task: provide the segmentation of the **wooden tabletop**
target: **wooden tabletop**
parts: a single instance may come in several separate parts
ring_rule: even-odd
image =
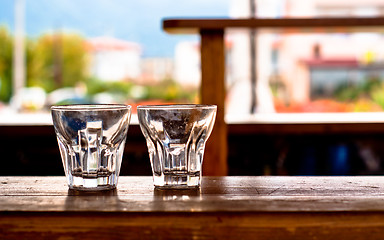
[[[381,239],[384,233],[384,177],[293,177],[261,176],[259,177],[204,177],[200,190],[167,191],[154,189],[151,177],[120,177],[117,190],[99,193],[83,193],[68,190],[64,177],[0,177],[0,239],[21,239],[25,238],[56,239],[75,239],[75,236],[84,239],[99,237],[103,234],[111,239],[325,239],[338,239],[342,236],[351,239]]]

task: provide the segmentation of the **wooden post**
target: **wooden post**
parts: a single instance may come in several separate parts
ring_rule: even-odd
[[[201,39],[201,67],[202,75],[200,91],[201,91],[201,103],[206,104],[213,104],[217,105],[217,114],[214,128],[206,146],[203,167],[203,174],[207,176],[222,176],[227,175],[228,171],[227,160],[227,126],[224,120],[225,112],[225,57],[224,34],[224,29],[216,30],[203,30],[200,31]]]

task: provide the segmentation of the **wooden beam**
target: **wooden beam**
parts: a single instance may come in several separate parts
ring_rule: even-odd
[[[191,19],[186,18],[174,19],[165,19],[163,22],[163,29],[167,32],[173,34],[198,34],[202,29],[221,30],[233,28],[242,29],[240,28],[247,29],[256,28],[260,30],[277,32],[300,33],[306,32],[311,33],[350,32],[382,32],[384,24],[384,17],[335,17],[331,18],[256,18],[234,19],[227,18]]]
[[[201,91],[201,103],[206,104],[213,104],[217,105],[217,114],[214,128],[206,147],[203,168],[203,175],[214,176],[227,175],[228,168],[227,165],[227,127],[224,120],[225,110],[225,60],[224,37],[224,30],[203,30],[200,32],[201,38],[201,67],[202,75],[200,91]]]

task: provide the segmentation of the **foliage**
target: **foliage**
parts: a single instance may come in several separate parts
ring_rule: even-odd
[[[30,52],[29,59],[30,59],[28,67],[28,86],[41,86],[48,92],[52,91],[58,88],[75,86],[74,85],[79,82],[84,82],[87,78],[86,68],[88,67],[86,45],[82,37],[74,34],[59,34],[55,35],[43,35],[35,43],[31,43],[27,49],[27,52]]]
[[[334,93],[334,99],[329,98],[325,99],[319,99],[303,103],[293,103],[287,104],[276,97],[274,101],[276,112],[374,112],[383,111],[384,107],[384,82],[379,77],[372,77],[359,84],[344,83],[340,84]]]
[[[335,92],[335,97],[340,101],[356,101],[361,98],[366,98],[370,97],[370,93],[379,86],[380,86],[381,82],[379,78],[373,77],[368,79],[360,84],[357,84],[343,83],[339,85]]]
[[[171,79],[166,79],[154,85],[151,85],[147,86],[147,95],[144,99],[163,99],[167,101],[177,100],[179,101],[190,102],[194,102],[196,98],[197,94],[197,90],[195,89],[188,89],[184,88],[179,84],[178,83]]]
[[[372,77],[360,84],[356,85],[348,85],[346,84],[340,85],[336,92],[336,97],[339,101],[350,102],[354,102],[351,104],[350,111],[356,112],[379,111],[384,109],[384,84],[379,77]]]
[[[363,98],[359,99],[355,102],[349,105],[351,106],[349,110],[349,111],[354,112],[377,112],[382,111],[382,107],[383,105],[380,106],[376,100],[372,100],[368,98]]]
[[[8,102],[12,94],[12,59],[13,39],[9,32],[7,28],[3,26],[0,26],[0,101]]]
[[[58,34],[45,34],[36,39],[26,38],[25,42],[26,60],[26,87],[41,87],[48,93],[61,88],[78,86],[82,84],[87,88],[87,95],[86,99],[92,99],[93,95],[104,93],[114,96],[118,99],[126,99],[123,101],[138,101],[159,99],[167,101],[190,102],[196,102],[197,94],[197,89],[187,88],[183,87],[172,79],[168,79],[149,85],[142,86],[126,81],[117,81],[109,82],[90,77],[87,73],[89,66],[88,56],[85,41],[81,36],[75,34],[62,33]],[[12,68],[13,38],[6,27],[0,27],[0,101],[8,102],[12,95]]]
[[[125,99],[129,98],[129,94],[131,89],[133,85],[132,83],[124,81],[113,81],[109,82],[107,81],[103,81],[99,79],[91,77],[92,78],[88,78],[85,82],[87,90],[87,95],[90,97],[100,93],[108,93],[119,96],[120,97]]]
[[[26,60],[26,87],[32,87],[37,86],[43,88],[47,93],[59,88],[73,86],[78,82],[83,82],[87,77],[87,71],[88,64],[86,47],[83,37],[73,34],[69,34],[51,35],[47,34],[42,36],[36,40],[32,39],[26,38],[25,42]],[[6,27],[0,25],[0,101],[8,102],[12,95],[12,74],[13,44],[13,38]]]
[[[371,93],[371,96],[374,102],[379,105],[383,110],[384,108],[384,83],[381,83],[381,85],[373,90]]]
[[[108,93],[112,94],[116,96],[120,96],[127,100],[131,99],[130,100],[135,102],[145,100],[159,100],[185,102],[194,102],[196,97],[197,93],[196,89],[186,89],[172,79],[166,79],[157,83],[150,85],[135,85],[134,83],[125,81],[116,81],[108,82],[104,81],[94,78],[90,78],[86,81],[87,93],[90,97],[91,96],[101,93]]]

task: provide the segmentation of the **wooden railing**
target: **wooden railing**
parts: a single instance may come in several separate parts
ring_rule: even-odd
[[[224,34],[227,29],[241,28],[242,29],[250,29],[254,28],[263,31],[267,31],[287,33],[317,33],[321,32],[325,33],[338,32],[380,32],[384,31],[384,17],[364,18],[357,18],[351,17],[349,18],[292,18],[270,19],[230,19],[226,18],[222,19],[165,19],[163,22],[163,29],[170,34],[200,34],[201,38],[201,71],[202,75],[201,84],[201,102],[205,104],[216,104],[218,107],[218,113],[214,130],[208,143],[203,164],[205,175],[226,175],[228,170],[227,167],[227,126],[224,119],[225,99],[225,63]]]

